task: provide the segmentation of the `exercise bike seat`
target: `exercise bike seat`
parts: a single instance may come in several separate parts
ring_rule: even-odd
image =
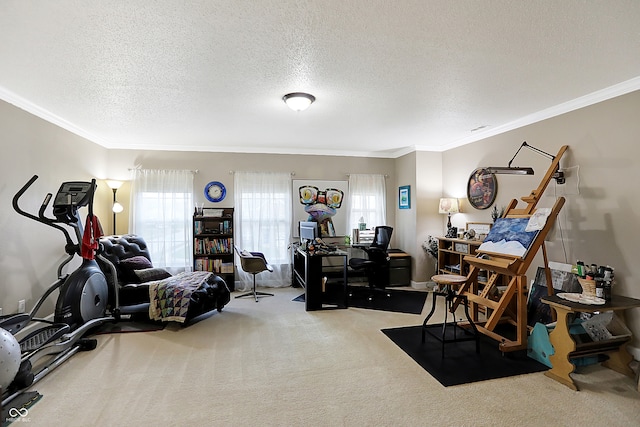
[[[31,352],[43,347],[43,346],[56,340],[63,336],[65,334],[70,332],[70,326],[66,324],[62,324],[61,323],[49,325],[32,332],[20,340],[20,344],[21,352],[24,353]]]

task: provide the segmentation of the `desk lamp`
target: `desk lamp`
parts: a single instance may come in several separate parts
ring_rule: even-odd
[[[530,167],[516,167],[511,165],[515,158],[523,147],[529,148],[529,149],[549,158],[554,161],[556,157],[528,144],[525,140],[518,149],[506,167],[493,166],[485,168],[487,171],[496,174],[505,174],[528,175],[534,175],[534,170]],[[564,172],[557,168],[552,176],[556,180],[557,184],[565,184],[565,179]]]

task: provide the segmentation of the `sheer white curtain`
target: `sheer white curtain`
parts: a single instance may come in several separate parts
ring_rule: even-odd
[[[147,170],[137,169],[132,171],[131,178],[132,185],[131,192],[130,229],[132,233],[139,235],[146,241],[155,267],[164,267],[172,273],[191,270],[193,238],[192,233],[192,215],[194,210],[193,191],[193,171],[177,170]]]
[[[278,287],[290,286],[291,282],[290,259],[289,245],[292,226],[292,212],[291,173],[250,172],[234,172],[234,180],[235,210],[236,216],[235,225],[235,245],[241,250],[264,253],[266,259],[274,269],[273,273],[266,272],[256,275],[257,286]],[[238,269],[238,280],[236,284],[236,290],[247,290],[252,288],[252,275]],[[241,265],[238,260],[235,265]]]
[[[378,174],[349,174],[349,180],[348,217],[346,234],[351,236],[351,229],[358,228],[359,218],[364,218],[367,228],[371,229],[379,225],[386,225],[386,189],[385,176]]]

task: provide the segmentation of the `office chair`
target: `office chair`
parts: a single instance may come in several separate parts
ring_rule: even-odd
[[[389,284],[389,264],[390,258],[387,251],[393,230],[391,226],[377,226],[375,229],[373,242],[368,246],[353,246],[363,249],[367,254],[368,258],[351,258],[348,265],[354,270],[359,270],[364,271],[367,276],[370,294],[368,299],[372,301],[375,291],[384,291],[385,287]],[[386,296],[391,296],[387,292]]]
[[[274,296],[274,294],[256,291],[256,275],[264,271],[273,272],[273,267],[268,264],[263,253],[257,252],[240,251],[237,247],[234,247],[236,252],[240,258],[242,270],[253,275],[253,291],[235,297],[238,298],[249,296],[253,296],[256,302],[258,302],[258,296]]]

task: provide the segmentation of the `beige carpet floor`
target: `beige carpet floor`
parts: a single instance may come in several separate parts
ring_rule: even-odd
[[[584,368],[573,375],[582,391],[575,392],[539,373],[445,388],[385,336],[379,329],[420,324],[424,315],[414,315],[357,309],[305,312],[304,303],[290,301],[301,293],[301,289],[283,288],[274,290],[276,296],[263,298],[257,303],[251,298],[233,299],[224,310],[186,328],[170,324],[165,330],[154,332],[99,335],[98,349],[76,355],[33,387],[44,396],[28,413],[29,426],[541,426],[640,426],[640,395],[634,380],[599,366]],[[433,320],[443,318],[437,312]]]

